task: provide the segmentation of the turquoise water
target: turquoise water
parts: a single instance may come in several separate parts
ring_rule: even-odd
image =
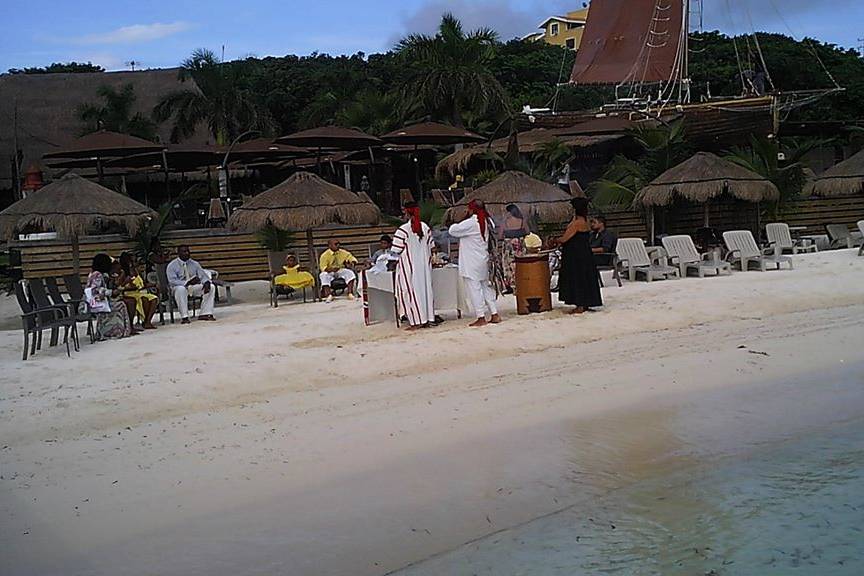
[[[696,461],[691,465],[675,466],[675,472],[636,483],[601,497],[494,535],[404,570],[401,574],[416,576],[436,574],[471,575],[684,575],[860,575],[864,574],[864,419],[853,419],[800,436],[762,444],[746,453]]]

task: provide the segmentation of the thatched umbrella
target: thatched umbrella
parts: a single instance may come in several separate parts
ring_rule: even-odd
[[[228,222],[230,229],[253,233],[261,231],[270,224],[284,230],[306,231],[310,262],[315,262],[312,229],[330,225],[373,225],[379,222],[381,214],[377,206],[368,199],[324,180],[318,176],[308,172],[298,172],[280,184],[262,193],[235,210]]]
[[[651,208],[670,205],[676,198],[705,205],[705,226],[709,226],[709,201],[726,194],[738,199],[754,203],[779,200],[780,192],[774,184],[762,176],[728,160],[723,159],[711,153],[701,152],[663,173],[639,192],[635,200],[636,205]]]
[[[59,237],[71,240],[73,253],[73,265],[76,275],[80,269],[78,238],[101,224],[112,223],[122,225],[130,235],[135,233],[147,220],[157,216],[153,210],[127,197],[74,174],[69,174],[31,194],[0,212],[0,236],[7,240],[14,238],[16,234],[29,229],[54,230]]]
[[[837,164],[816,178],[804,188],[807,195],[829,197],[854,195],[864,192],[864,149],[844,161]]]
[[[571,196],[556,186],[533,178],[521,172],[509,170],[488,184],[474,191],[461,200],[457,205],[449,209],[445,215],[445,221],[449,223],[463,219],[467,211],[467,204],[472,200],[482,200],[493,217],[504,217],[507,205],[516,204],[526,217],[536,217],[539,221],[555,223],[568,222],[572,217]]]

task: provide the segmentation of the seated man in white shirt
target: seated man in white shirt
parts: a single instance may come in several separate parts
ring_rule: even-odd
[[[202,298],[200,320],[207,321],[215,321],[213,313],[215,298],[215,291],[209,273],[196,261],[191,259],[190,248],[184,245],[178,248],[178,257],[168,264],[166,272],[169,286],[180,313],[182,324],[190,324],[188,305],[189,296]]]

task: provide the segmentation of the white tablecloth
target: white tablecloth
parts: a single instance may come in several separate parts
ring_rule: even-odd
[[[363,278],[366,287],[364,305],[367,311],[367,324],[373,324],[387,321],[396,322],[396,313],[394,279],[394,273],[369,273],[364,271]],[[432,273],[434,306],[436,314],[440,313],[455,312],[459,315],[469,310],[466,295],[457,266],[448,266],[443,268],[434,268]]]

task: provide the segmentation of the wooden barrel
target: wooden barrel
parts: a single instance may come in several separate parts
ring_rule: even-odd
[[[519,315],[547,312],[552,310],[552,300],[550,288],[551,277],[548,254],[516,257],[516,285],[517,311]]]

